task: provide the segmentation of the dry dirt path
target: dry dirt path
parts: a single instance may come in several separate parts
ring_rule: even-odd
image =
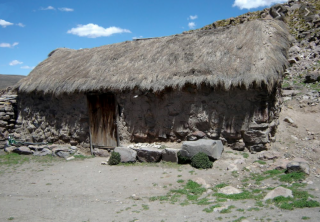
[[[203,211],[207,206],[192,204],[185,206],[180,205],[182,201],[178,201],[173,204],[168,201],[149,201],[150,197],[164,195],[171,189],[176,189],[182,186],[177,180],[187,180],[201,177],[212,186],[224,182],[235,186],[240,184],[241,175],[235,178],[233,173],[225,170],[230,160],[238,158],[238,156],[228,151],[223,159],[215,162],[213,168],[209,170],[197,170],[187,165],[179,166],[164,164],[129,166],[108,166],[99,164],[105,159],[95,158],[82,160],[43,162],[31,162],[13,166],[0,165],[0,221],[59,221],[92,221],[210,221],[233,221],[242,217],[250,221],[301,221],[302,216],[310,217],[309,221],[319,221],[320,215],[319,208],[311,208],[297,209],[293,211],[281,210],[275,206],[261,207],[257,208],[253,200],[223,202],[222,205],[232,205],[236,207],[229,213],[212,212],[208,213]],[[320,181],[315,178],[313,185],[309,185],[309,189],[314,189]],[[255,156],[251,155],[245,162],[249,163],[254,160]],[[135,200],[131,198],[134,193],[141,200]]]

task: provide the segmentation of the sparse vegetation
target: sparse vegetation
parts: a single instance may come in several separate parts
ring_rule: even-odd
[[[204,153],[200,152],[198,153],[191,158],[191,165],[196,168],[201,169],[205,169],[212,168],[213,164],[212,163],[209,159],[209,157]]]
[[[121,161],[121,157],[120,153],[116,152],[112,152],[110,158],[108,162],[109,165],[118,165]]]

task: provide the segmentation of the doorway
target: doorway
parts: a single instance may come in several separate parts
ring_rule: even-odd
[[[117,140],[117,116],[115,98],[114,94],[108,93],[102,94],[87,94],[89,116],[89,120],[92,146],[95,148],[114,148],[118,145]]]

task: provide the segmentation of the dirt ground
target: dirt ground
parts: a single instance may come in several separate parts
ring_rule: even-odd
[[[213,196],[209,193],[205,194],[212,201],[211,205],[191,204],[183,206],[184,201],[183,197],[174,201],[151,200],[153,198],[166,195],[170,190],[182,188],[188,180],[203,178],[210,188],[222,183],[241,188],[244,187],[244,181],[248,181],[246,185],[253,192],[260,189],[262,193],[280,185],[279,181],[270,179],[262,181],[261,184],[255,184],[253,180],[246,179],[253,173],[261,173],[273,165],[273,160],[269,160],[264,163],[256,162],[259,154],[250,154],[247,150],[243,152],[234,151],[225,146],[224,156],[213,164],[213,168],[208,170],[197,170],[188,165],[178,165],[165,163],[125,165],[117,166],[101,165],[105,158],[97,158],[79,159],[68,161],[63,159],[51,160],[46,159],[34,161],[35,156],[21,164],[0,164],[0,221],[60,221],[92,221],[202,221],[320,221],[320,207],[289,210],[282,210],[272,204],[261,203],[251,199],[241,200],[219,200],[221,206],[233,206],[229,212],[209,212],[203,211],[218,201],[217,197]],[[315,106],[310,106],[305,102],[293,100],[285,103],[281,114],[277,137],[277,141],[271,145],[270,149],[281,153],[289,159],[300,157],[310,162],[311,175],[303,182],[308,183],[303,189],[313,195],[313,199],[320,202],[319,186],[320,182],[319,173],[320,145],[319,141],[320,135],[319,124],[320,126],[319,104]],[[288,116],[293,119],[297,126],[295,127],[282,120]],[[237,161],[238,173],[227,169]]]

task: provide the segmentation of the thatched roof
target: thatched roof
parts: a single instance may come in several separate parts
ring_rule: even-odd
[[[233,87],[239,86],[248,88],[254,84],[257,85],[266,84],[270,89],[282,79],[282,74],[287,63],[286,54],[289,45],[288,32],[285,24],[279,21],[267,20],[256,20],[230,28],[218,29],[144,40],[130,41],[88,49],[75,50],[60,48],[50,53],[48,58],[39,64],[28,76],[17,84],[19,92],[28,92],[37,91],[56,94],[78,92],[85,92],[101,90],[121,90],[137,88],[144,90],[160,91],[167,87],[181,88],[188,83],[199,86],[204,83],[211,86],[220,86],[227,90]]]

